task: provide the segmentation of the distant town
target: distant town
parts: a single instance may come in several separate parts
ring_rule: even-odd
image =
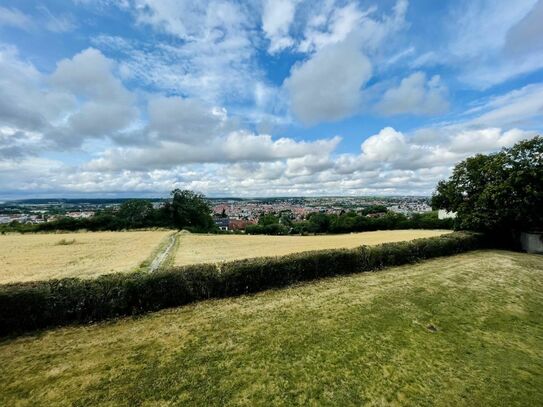
[[[431,211],[430,198],[417,196],[370,197],[314,197],[256,198],[247,199],[239,198],[207,198],[208,202],[211,208],[217,225],[224,230],[231,230],[242,229],[248,224],[256,223],[261,215],[271,213],[289,217],[293,221],[303,220],[311,213],[319,212],[329,214],[337,214],[350,211],[359,212],[370,206],[385,206],[389,211],[407,215]],[[35,224],[53,221],[62,217],[79,218],[90,218],[100,211],[105,209],[116,210],[129,199],[26,199],[28,200],[8,201],[0,203],[0,224],[8,224],[14,222],[29,224]],[[150,200],[155,208],[162,206],[168,200],[156,198]]]

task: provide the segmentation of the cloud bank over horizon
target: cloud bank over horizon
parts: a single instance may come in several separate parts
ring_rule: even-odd
[[[393,195],[423,195],[432,193],[437,181],[448,176],[455,163],[476,153],[489,153],[543,133],[543,48],[540,43],[543,0],[524,0],[499,6],[487,0],[451,2],[423,6],[406,0],[374,1],[323,0],[242,1],[212,0],[199,2],[160,0],[74,0],[65,4],[9,1],[0,8],[0,198],[80,195],[161,196],[175,187],[191,189],[213,196]]]

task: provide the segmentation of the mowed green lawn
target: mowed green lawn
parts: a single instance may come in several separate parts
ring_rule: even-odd
[[[323,280],[250,296],[205,302],[135,318],[129,318],[93,326],[61,328],[32,336],[0,341],[0,405],[161,405],[286,405],[361,405],[532,406],[543,405],[543,256],[497,251],[479,251],[376,272]]]

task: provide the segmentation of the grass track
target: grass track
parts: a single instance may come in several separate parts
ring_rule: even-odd
[[[377,272],[329,279],[245,297],[205,302],[138,318],[130,318],[93,326],[64,328],[0,343],[0,405],[317,405],[403,405],[528,406],[543,405],[543,256],[496,251],[480,251]]]

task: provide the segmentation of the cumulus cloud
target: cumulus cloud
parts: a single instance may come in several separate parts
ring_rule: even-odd
[[[16,49],[12,47],[0,44],[0,95],[0,116],[1,124],[15,127],[25,130],[38,130],[46,128],[51,121],[58,120],[63,113],[75,105],[75,99],[70,93],[62,90],[48,88],[45,77],[31,64],[21,60]]]
[[[398,87],[389,89],[385,93],[382,99],[377,106],[377,110],[384,115],[411,114],[422,115],[435,115],[447,112],[449,105],[446,98],[447,92],[446,86],[442,84],[439,75],[432,76],[428,81],[424,72],[415,72],[401,81]]]
[[[341,119],[355,113],[359,107],[361,95],[360,90],[371,77],[372,67],[368,58],[350,41],[325,47],[304,63],[294,66],[289,77],[284,84],[291,97],[291,104],[294,114],[302,121],[307,124],[312,124],[322,121],[331,121]]]
[[[461,159],[478,152],[492,152],[526,138],[534,137],[535,133],[518,129],[506,130],[495,128],[477,130],[458,127],[423,128],[417,132],[407,134],[392,128],[385,128],[362,142],[359,154],[334,154],[339,139],[327,139],[312,143],[296,142],[290,139],[273,139],[269,136],[237,131],[203,148],[168,142],[159,147],[140,149],[134,147],[110,150],[97,159],[77,168],[69,167],[59,162],[48,160],[0,160],[0,190],[11,191],[16,185],[20,190],[46,191],[54,186],[55,190],[85,193],[130,191],[135,192],[157,191],[166,193],[174,186],[193,189],[212,195],[266,196],[275,195],[392,194],[414,194],[431,193],[437,181],[448,176],[453,165]],[[426,133],[424,137],[419,137],[419,131]]]
[[[79,147],[86,138],[112,136],[132,125],[139,115],[134,95],[126,89],[122,83],[114,74],[114,62],[105,57],[100,51],[91,48],[81,52],[70,59],[65,59],[59,62],[55,71],[49,76],[42,74],[32,65],[20,59],[15,48],[0,47],[0,118],[2,125],[9,126],[22,132],[38,132],[42,140],[42,148],[64,148]]]
[[[59,62],[55,71],[50,78],[50,82],[58,88],[72,93],[79,101],[79,108],[68,116],[64,124],[48,132],[48,137],[60,145],[71,146],[78,146],[87,137],[98,137],[109,136],[130,126],[140,113],[135,106],[135,98],[113,74],[114,62],[105,57],[101,52],[93,48],[89,48],[70,59],[65,59]]]
[[[209,139],[220,135],[227,125],[227,115],[225,110],[221,108],[211,108],[207,107],[197,100],[191,99],[184,99],[177,97],[159,97],[150,99],[148,108],[149,118],[149,131],[154,139],[167,140],[182,142],[189,144],[202,143]]]
[[[72,58],[62,60],[58,62],[56,70],[51,76],[50,81],[58,87],[75,93],[105,101],[113,99],[123,101],[131,98],[130,94],[123,86],[120,80],[113,75],[114,62],[103,55],[99,50],[93,48],[89,48],[77,54]]]
[[[391,13],[377,16],[377,7],[372,7],[363,11],[357,3],[352,2],[342,5],[331,2],[318,3],[308,19],[303,38],[298,45],[298,50],[310,54],[308,59],[292,67],[289,78],[285,80],[283,86],[290,98],[290,107],[295,116],[304,123],[310,125],[322,122],[339,120],[360,112],[362,96],[362,89],[372,76],[373,66],[368,55],[375,56],[384,42],[394,33],[405,27],[405,16],[408,4],[407,0],[398,0]],[[434,97],[435,91],[428,96]]]
[[[359,170],[384,172],[395,170],[403,170],[416,171],[424,169],[429,170],[433,168],[450,169],[454,164],[471,155],[496,151],[503,147],[509,147],[521,140],[534,137],[536,133],[532,131],[526,131],[518,129],[505,130],[498,128],[471,129],[456,125],[421,129],[413,134],[407,135],[390,127],[384,128],[378,133],[367,138],[361,145],[361,153],[357,155],[347,154],[340,156],[336,162],[338,173],[349,174]],[[425,137],[420,137],[422,132]]]
[[[251,161],[256,162],[280,160],[311,155],[330,154],[337,146],[342,139],[337,137],[309,142],[302,141],[298,142],[288,138],[280,138],[274,141],[270,135],[261,135],[243,131],[234,131],[224,136],[214,138],[208,141],[197,144],[189,144],[169,141],[165,141],[154,147],[139,148],[135,147],[127,148],[116,148],[105,151],[101,157],[88,163],[87,168],[98,171],[128,169],[132,170],[155,169],[168,169],[180,165],[198,163],[220,163],[242,161]]]

